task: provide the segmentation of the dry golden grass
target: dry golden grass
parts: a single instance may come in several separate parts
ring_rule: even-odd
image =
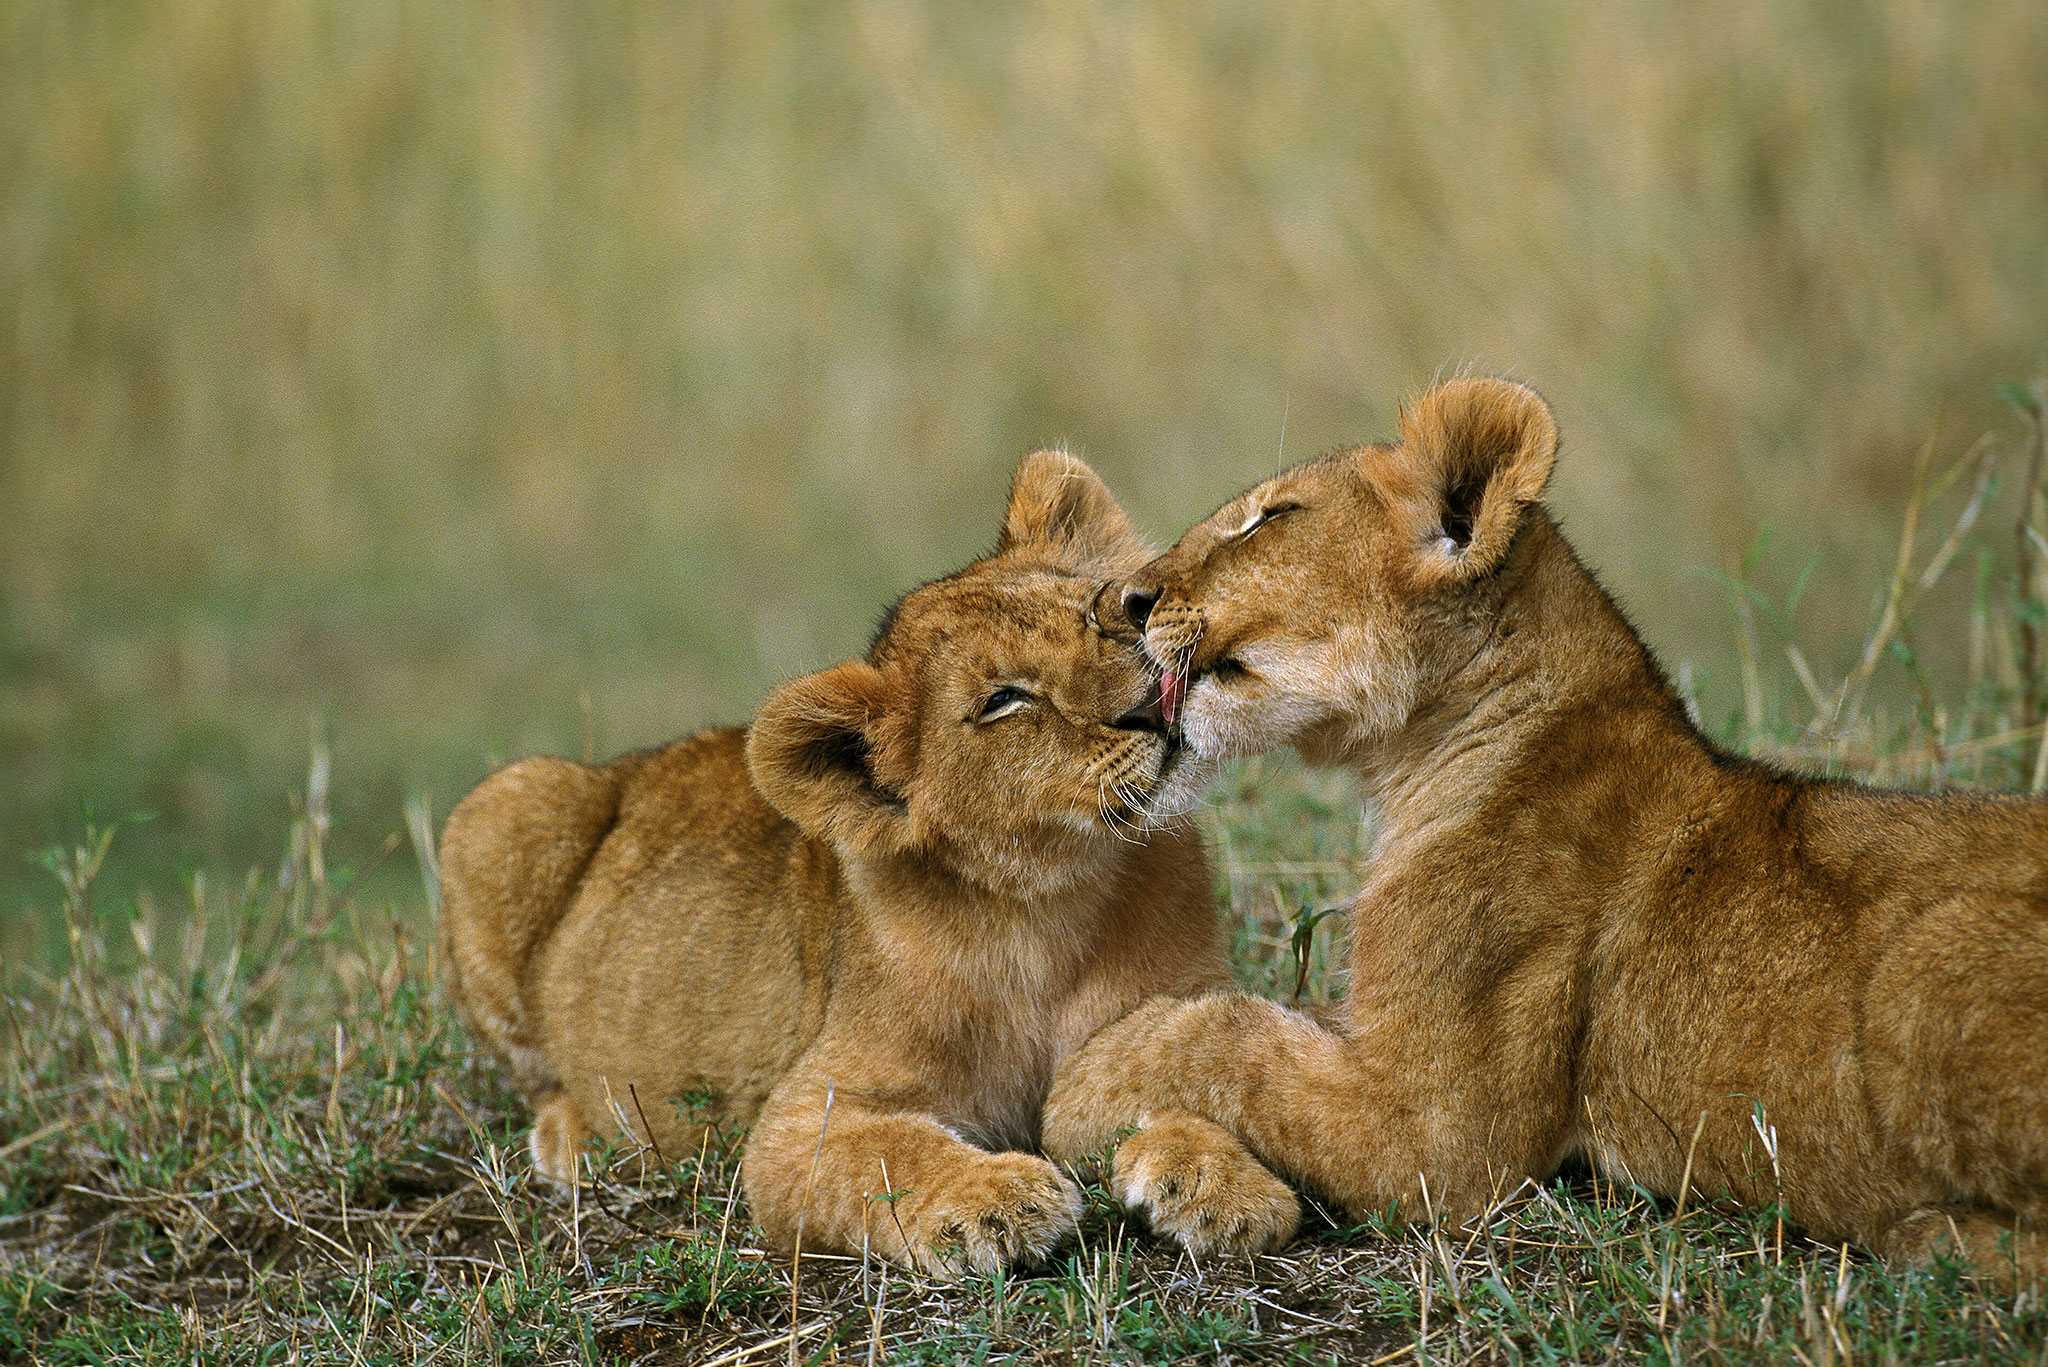
[[[63,834],[82,794],[105,816],[156,811],[144,848],[236,870],[274,844],[278,804],[317,716],[369,813],[426,784],[446,798],[500,755],[627,746],[747,712],[774,679],[850,651],[881,602],[983,544],[1011,461],[1028,444],[1068,439],[1106,470],[1142,522],[1166,538],[1281,458],[1389,430],[1392,403],[1449,364],[1514,371],[1546,389],[1569,432],[1560,499],[1573,531],[1669,655],[1695,660],[1711,709],[1734,697],[1719,600],[1690,571],[1724,569],[1765,522],[1785,529],[1763,581],[1779,595],[1809,554],[1829,558],[1801,609],[1817,669],[1847,666],[1921,445],[1949,456],[2003,418],[1995,383],[2038,373],[2048,260],[2048,12],[2034,0],[1484,4],[825,4],[407,5],[388,0],[202,0],[173,7],[21,0],[0,17],[0,772],[0,846],[37,847]],[[1961,655],[1963,608],[1926,614],[1930,669]]]

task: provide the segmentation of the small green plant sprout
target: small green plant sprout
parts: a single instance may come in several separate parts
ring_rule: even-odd
[[[698,1087],[678,1096],[669,1097],[668,1102],[677,1117],[698,1124],[708,1124],[712,1122],[719,1099],[718,1093],[707,1087]]]
[[[1305,901],[1294,920],[1290,944],[1297,971],[1293,991],[1293,1003],[1298,1006],[1307,983],[1316,928],[1324,919],[1341,911],[1342,907],[1331,907],[1315,910]]]

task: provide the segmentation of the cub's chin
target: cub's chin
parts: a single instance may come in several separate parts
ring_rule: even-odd
[[[1161,830],[1193,811],[1215,775],[1216,763],[1198,754],[1184,742],[1174,745],[1163,761],[1160,772],[1147,795],[1124,811],[1117,814],[1113,824],[1126,831],[1133,827],[1143,831]]]
[[[1333,714],[1327,700],[1267,692],[1261,696],[1223,695],[1221,685],[1196,683],[1181,714],[1181,736],[1188,760],[1202,766],[1211,776],[1222,761],[1247,758],[1283,749],[1294,748],[1309,764],[1319,766],[1348,762],[1358,749],[1358,729],[1345,717]]]
[[[1288,745],[1289,737],[1274,724],[1275,716],[1263,705],[1247,698],[1224,695],[1221,685],[1202,679],[1190,689],[1180,715],[1180,732],[1183,745],[1183,764],[1199,764],[1212,773],[1220,761],[1249,757]]]

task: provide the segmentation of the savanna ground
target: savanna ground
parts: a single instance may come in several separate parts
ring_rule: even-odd
[[[1771,1216],[1670,1209],[1608,1184],[1563,1182],[1457,1237],[1319,1226],[1281,1257],[1195,1268],[1125,1224],[1098,1192],[1079,1246],[1039,1273],[955,1289],[837,1260],[766,1261],[732,1195],[731,1154],[629,1155],[578,1201],[536,1187],[504,1080],[472,1062],[431,964],[431,841],[451,800],[495,763],[527,752],[606,753],[744,715],[777,679],[855,653],[884,602],[986,545],[1016,455],[1062,439],[1100,468],[1141,524],[1166,537],[1281,461],[1392,429],[1392,404],[1448,365],[1514,373],[1546,391],[1568,433],[1554,504],[1724,741],[1811,768],[1916,786],[2043,787],[2047,631],[2039,424],[2048,297],[2048,7],[2031,0],[1611,0],[955,6],[861,0],[539,5],[391,0],[26,0],[0,8],[0,1297],[0,1361],[918,1360],[2018,1360],[2048,1357],[2043,1307],[1810,1244]],[[1272,759],[1236,770],[1206,815],[1246,983],[1284,998],[1339,992],[1328,907],[1360,881],[1367,829],[1345,784]]]

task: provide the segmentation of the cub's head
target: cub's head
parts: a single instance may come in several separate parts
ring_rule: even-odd
[[[890,610],[866,657],[790,682],[771,695],[749,733],[748,762],[757,788],[786,816],[851,859],[917,855],[942,862],[973,882],[1021,893],[1049,891],[1103,867],[1101,862],[1186,811],[1203,781],[1165,725],[1156,674],[1118,606],[1116,586],[1149,556],[1105,486],[1081,461],[1061,452],[1034,452],[1016,473],[998,547],[991,555],[908,594]]]
[[[1488,615],[1488,593],[1555,462],[1557,430],[1545,401],[1527,387],[1496,379],[1458,379],[1402,409],[1398,446],[1374,445],[1340,452],[1299,465],[1224,505],[1123,585],[1122,606],[1163,668],[1164,706],[1194,752],[1207,759],[1243,755],[1292,745],[1312,760],[1337,760],[1398,730],[1434,684],[1468,661]]]

